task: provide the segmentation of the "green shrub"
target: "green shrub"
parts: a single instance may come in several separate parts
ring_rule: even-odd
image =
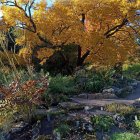
[[[126,132],[124,133],[117,133],[113,135],[112,134],[111,140],[139,140],[139,138],[135,135],[132,133]]]
[[[77,89],[75,85],[74,78],[70,76],[66,76],[58,75],[56,77],[52,77],[50,80],[48,92],[54,94],[59,94],[63,93],[61,94],[65,94],[67,95],[72,94],[77,92]]]
[[[135,121],[133,127],[134,125],[134,129],[138,132],[140,132],[140,120],[136,120],[138,121]]]
[[[98,71],[89,70],[91,71],[82,70],[76,74],[75,77],[76,82],[79,86],[81,90],[81,91],[94,92],[98,92],[102,91],[104,87],[109,86],[113,84],[113,78],[112,78],[114,71],[112,70],[100,70],[97,72]]]
[[[125,115],[133,113],[135,110],[135,108],[124,104],[113,103],[105,106],[105,110],[109,112],[118,113],[122,115]]]
[[[113,122],[114,122],[112,117],[108,116],[103,116],[105,115],[101,116],[95,116],[91,117],[91,121],[94,126],[96,130],[101,131],[108,131],[113,124]]]
[[[139,80],[140,76],[139,78],[140,74],[140,70],[139,72],[140,68],[140,64],[138,63],[136,64],[129,65],[125,64],[123,67],[123,71],[124,75],[125,76],[132,79],[133,77],[133,79],[136,78],[137,79],[138,78]]]
[[[65,137],[68,133],[69,135],[69,133],[71,129],[69,125],[65,124],[61,124],[53,131],[58,132],[60,133],[62,137]]]

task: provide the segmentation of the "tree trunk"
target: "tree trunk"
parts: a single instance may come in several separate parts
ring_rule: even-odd
[[[82,53],[81,55],[82,50],[80,46],[78,46],[78,53],[77,62],[77,66],[81,66],[85,63],[84,62],[88,56],[89,56],[90,52],[88,49],[82,57]]]

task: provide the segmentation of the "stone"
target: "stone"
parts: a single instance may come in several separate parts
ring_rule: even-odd
[[[4,94],[2,93],[0,93],[0,100],[3,100],[4,98]]]
[[[104,111],[105,110],[93,110],[95,111],[89,110],[89,113],[91,116],[96,115],[102,115],[111,116],[112,114],[112,113]]]
[[[34,140],[39,136],[41,125],[40,121],[36,121],[38,122],[32,127],[32,139],[30,140]]]
[[[94,93],[92,94],[88,94],[88,99],[92,100],[93,99],[101,99],[103,95],[102,93]]]
[[[84,109],[86,111],[87,111],[91,108],[89,106],[85,106]]]
[[[116,93],[115,92],[116,96],[121,97],[125,97],[132,93],[133,93],[133,86],[127,86],[121,89]]]
[[[84,112],[78,112],[74,113],[68,113],[68,117],[67,120],[76,121],[83,120],[85,122],[90,122],[91,118],[92,115],[88,114]]]
[[[133,93],[133,87],[131,86],[127,86],[123,88],[122,87],[121,94],[127,93],[125,94],[129,93],[127,94]]]
[[[132,84],[131,82],[131,85],[133,88],[137,88],[138,84],[137,82],[133,82]]]
[[[87,132],[93,132],[93,130],[94,130],[92,125],[89,123],[83,123],[82,125],[82,129]]]
[[[123,88],[123,91],[132,92],[133,88],[133,86],[127,86]]]
[[[80,94],[76,97],[86,99],[88,98],[88,93],[83,93],[81,94]]]
[[[63,103],[59,103],[59,107],[66,110],[77,110],[85,108],[84,107],[84,106],[78,103],[70,102],[61,102]]]
[[[115,94],[109,93],[105,93],[104,95],[103,93],[103,98],[101,99],[117,99],[118,98]]]
[[[125,120],[124,116],[118,115],[120,114],[115,114],[114,116],[113,114],[113,119],[117,122],[123,122]]]
[[[88,99],[92,100],[93,99],[114,99],[118,98],[115,94],[111,93],[95,93],[93,94],[88,94]]]
[[[137,108],[140,108],[140,98],[136,100],[133,105],[134,106]]]
[[[53,138],[54,136],[53,140],[61,140],[61,134],[59,132],[55,131],[53,133]]]
[[[101,92],[104,93],[115,93],[115,90],[112,88],[107,88],[109,89],[105,89]]]
[[[28,126],[28,123],[26,123],[22,121],[21,122],[14,124],[11,130],[11,133],[16,133],[21,131]]]

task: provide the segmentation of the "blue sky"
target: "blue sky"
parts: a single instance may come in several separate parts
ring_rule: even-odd
[[[48,7],[50,7],[53,3],[55,0],[46,0],[48,4]],[[0,18],[2,15],[2,13],[0,9]],[[40,0],[36,0],[36,2],[40,2]]]

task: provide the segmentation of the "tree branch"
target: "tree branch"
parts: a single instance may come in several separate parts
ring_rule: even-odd
[[[107,39],[108,38],[115,34],[117,32],[124,26],[128,23],[128,19],[126,18],[124,18],[121,24],[118,25],[108,30],[104,35]]]

